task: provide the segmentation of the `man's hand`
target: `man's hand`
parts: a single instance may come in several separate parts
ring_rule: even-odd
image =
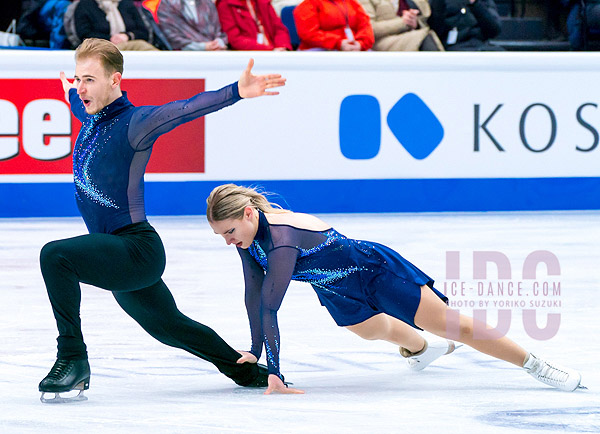
[[[60,73],[60,79],[62,83],[63,89],[65,93],[65,98],[68,103],[69,101],[68,94],[70,89],[72,88],[76,88],[75,84],[68,81],[64,72],[62,70]]]
[[[284,86],[286,81],[280,74],[273,74],[254,76],[251,71],[254,64],[254,60],[250,59],[247,67],[239,79],[238,86],[239,93],[242,98],[251,98],[266,95],[277,95],[280,93],[276,91],[266,91],[269,89]]]

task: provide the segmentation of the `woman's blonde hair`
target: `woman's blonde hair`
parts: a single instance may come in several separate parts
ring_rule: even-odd
[[[221,221],[229,219],[239,219],[243,217],[244,209],[248,206],[255,208],[263,212],[270,213],[276,213],[289,212],[277,204],[272,203],[265,197],[265,193],[261,193],[258,189],[245,187],[232,184],[224,184],[213,189],[206,201],[207,203],[207,209],[206,213],[208,221],[213,222]]]
[[[100,59],[101,62],[108,76],[109,76],[115,72],[123,73],[123,56],[115,44],[107,40],[96,38],[87,38],[77,48],[75,52],[75,58],[76,62],[93,57]]]

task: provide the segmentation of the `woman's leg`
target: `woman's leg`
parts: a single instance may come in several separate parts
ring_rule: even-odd
[[[405,348],[411,352],[416,353],[423,349],[425,344],[424,338],[412,327],[400,320],[390,316],[384,313],[380,313],[356,325],[346,326],[346,328],[364,339],[371,340],[384,340]]]
[[[421,299],[414,318],[415,325],[427,331],[442,337],[462,342],[484,353],[526,369],[528,373],[541,382],[566,391],[573,391],[580,386],[581,376],[577,371],[554,364],[548,363],[528,353],[521,347],[494,329],[488,328],[486,324],[452,310],[428,286],[421,286]],[[409,325],[385,314],[379,314],[361,323],[345,327],[365,339],[380,339],[395,343],[412,353],[407,355],[401,350],[402,356],[407,357],[412,370],[421,370],[439,357],[453,351],[455,345],[433,345],[427,346],[425,340]]]
[[[421,286],[421,300],[414,321],[417,326],[427,331],[442,337],[459,341],[481,352],[506,361],[522,367],[528,354],[525,350],[514,342],[483,323],[465,315],[461,315],[451,309],[427,286]]]

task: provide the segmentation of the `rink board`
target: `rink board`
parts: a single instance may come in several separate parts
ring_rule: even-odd
[[[356,212],[362,213],[393,212],[495,211],[526,210],[559,210],[600,209],[600,196],[589,192],[600,191],[600,178],[544,178],[540,179],[466,179],[368,180],[311,180],[295,181],[247,180],[233,181],[242,185],[259,186],[272,193],[271,200],[295,211],[319,213]],[[47,217],[79,215],[74,198],[74,186],[68,183],[20,184],[0,184],[0,217]],[[206,198],[212,189],[222,183],[215,181],[197,182],[146,182],[146,206],[148,215],[189,215],[204,214],[206,210]],[[482,189],[487,194],[481,195]]]
[[[125,53],[124,88],[135,105],[153,105],[187,97],[203,90],[217,89],[238,79],[250,56],[255,57],[255,74],[281,72],[289,81],[278,97],[243,101],[163,135],[155,145],[146,180],[148,214],[203,214],[204,200],[214,186],[231,181],[261,186],[278,194],[291,208],[312,212],[379,212],[600,209],[599,93],[596,76],[600,58],[590,53],[137,53]],[[34,53],[11,51],[0,54],[0,217],[77,215],[74,201],[70,158],[80,123],[71,116],[56,76],[63,69],[69,77],[74,73],[73,52]]]

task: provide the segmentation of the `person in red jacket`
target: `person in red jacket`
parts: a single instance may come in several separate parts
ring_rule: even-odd
[[[275,12],[269,0],[217,0],[216,4],[222,29],[227,35],[230,47],[235,50],[272,50],[279,51],[292,50],[290,37],[287,29]]]
[[[374,43],[374,33],[368,16],[358,1],[354,0],[304,0],[294,9],[294,16],[297,32],[301,42],[298,50],[318,49],[325,50],[358,51],[370,50]]]

